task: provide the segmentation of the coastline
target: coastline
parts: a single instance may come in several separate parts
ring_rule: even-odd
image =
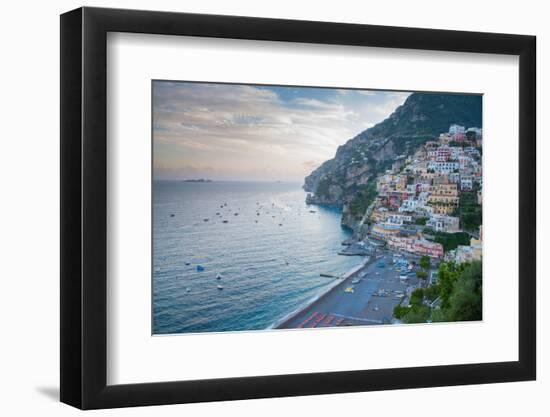
[[[364,261],[349,270],[325,288],[318,294],[293,311],[276,321],[264,330],[281,329],[299,315],[309,308],[320,302],[348,281],[352,279],[366,268],[375,260],[375,256],[367,256]]]

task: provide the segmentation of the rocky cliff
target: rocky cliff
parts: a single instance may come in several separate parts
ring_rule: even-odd
[[[341,222],[357,231],[366,210],[376,196],[375,181],[377,175],[389,168],[398,156],[412,154],[427,141],[437,138],[440,133],[446,132],[451,124],[455,123],[468,127],[482,127],[482,97],[478,95],[439,93],[414,93],[385,120],[359,134],[342,145],[338,147],[334,158],[325,162],[305,178],[304,189],[312,194],[308,198],[309,203],[341,206],[345,211]]]

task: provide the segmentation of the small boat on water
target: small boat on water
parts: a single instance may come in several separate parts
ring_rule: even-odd
[[[223,220],[223,223],[228,223],[228,220]]]
[[[170,217],[175,217],[175,214],[170,214]]]
[[[191,290],[190,288],[186,288],[186,292],[188,293],[192,291]]]
[[[219,272],[216,276],[216,279],[220,280],[221,278],[222,280],[222,276]]]
[[[186,261],[185,264],[187,266],[189,266],[191,263],[192,262]]]
[[[209,220],[209,218],[204,218],[203,220],[204,222],[208,222]]]
[[[235,211],[234,215],[237,216],[240,214],[236,212]]]
[[[309,210],[310,213],[316,213],[316,211],[314,210]]]
[[[200,271],[204,271],[205,269],[205,267],[201,265],[197,265],[196,270],[200,272]]]
[[[219,290],[223,290],[224,287],[221,285],[217,285],[217,289]]]

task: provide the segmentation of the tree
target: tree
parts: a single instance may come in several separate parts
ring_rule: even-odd
[[[396,305],[394,308],[393,313],[394,317],[398,319],[401,319],[408,313],[409,309],[410,308],[406,307],[400,305]]]
[[[429,320],[437,322],[482,320],[482,264],[479,260],[471,263],[457,264],[450,262],[442,262],[439,267],[438,274],[438,283],[430,286],[426,289],[418,288],[412,292],[409,301],[410,307],[397,306],[394,309],[394,316],[405,323],[420,323]],[[430,306],[422,304],[424,300],[434,301],[439,298],[440,302],[437,307],[432,310]]]
[[[428,287],[424,290],[424,297],[430,301],[434,301],[439,295],[440,289],[438,284],[433,284]]]
[[[441,306],[444,309],[449,307],[450,303],[450,297],[453,291],[453,287],[460,273],[455,269],[457,269],[455,264],[451,262],[447,263],[441,263],[439,267],[438,274],[438,283],[440,288]]]
[[[360,188],[354,196],[349,205],[349,209],[352,215],[356,218],[361,218],[364,214],[367,209],[370,205],[375,199],[378,194],[376,188],[376,181],[373,179],[366,184],[360,187]]]
[[[416,276],[421,279],[427,279],[428,275],[429,274],[425,271],[421,270],[416,272]]]
[[[424,292],[422,288],[417,288],[412,292],[410,297],[409,304],[413,306],[418,306],[422,305],[423,300],[424,296]]]
[[[475,189],[471,192],[461,192],[459,200],[460,221],[462,229],[473,231],[478,229],[482,222],[482,206],[477,203],[477,190]]]
[[[451,321],[473,321],[482,319],[482,269],[481,262],[477,261],[465,267],[454,285],[453,292],[449,300],[448,316]]]
[[[430,267],[430,257],[425,255],[420,258],[420,266],[425,270],[429,269]]]
[[[425,323],[430,317],[431,313],[431,309],[427,306],[421,305],[423,306],[414,306],[410,308],[406,315],[402,318],[405,323]]]
[[[440,309],[433,312],[432,317],[432,321],[473,321],[482,319],[482,265],[480,261],[476,261],[470,264],[463,264],[457,265],[453,263],[442,263],[440,266],[438,280],[439,296],[441,300]],[[425,292],[426,297],[435,295],[427,290]]]
[[[428,218],[426,217],[420,217],[416,219],[415,220],[415,224],[418,225],[425,226],[427,222]]]
[[[470,241],[470,235],[465,232],[450,233],[440,232],[436,232],[434,236],[434,241],[443,245],[445,252],[456,249],[460,245],[469,245]]]

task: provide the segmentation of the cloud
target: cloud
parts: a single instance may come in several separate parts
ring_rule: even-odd
[[[155,175],[162,177],[177,177],[204,174],[216,179],[245,179],[246,175],[261,179],[301,180],[313,169],[334,155],[337,147],[363,130],[388,116],[397,106],[403,102],[408,94],[376,92],[373,96],[340,93],[354,90],[321,89],[307,88],[263,87],[243,85],[154,81],[153,90],[153,119],[154,161]]]

